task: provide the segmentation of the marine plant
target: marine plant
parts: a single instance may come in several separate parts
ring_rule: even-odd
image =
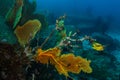
[[[66,30],[64,25],[64,21],[66,17],[66,15],[62,16],[61,16],[56,20],[56,24],[57,36],[57,44],[55,45],[58,45],[62,39],[63,40],[66,36]]]
[[[25,0],[23,1],[24,3],[22,11],[22,15],[20,20],[18,24],[21,25],[22,25],[28,21],[29,20],[33,19],[37,19],[41,22],[42,26],[41,29],[47,28],[48,24],[46,20],[46,18],[43,14],[39,13],[34,12],[36,11],[37,3],[36,5],[36,0],[30,0],[32,1],[28,0]],[[29,14],[28,15],[28,13],[29,13]]]
[[[20,20],[20,19],[22,16],[22,10],[23,4],[23,0],[15,0],[15,4],[14,5],[8,12],[6,16],[6,21],[12,28],[13,26],[13,30],[15,28]]]
[[[61,55],[61,51],[60,48],[56,47],[52,48],[51,48],[47,50],[38,49],[36,53],[37,53],[34,57],[35,61],[39,62],[43,64],[49,64],[54,65],[59,74],[62,74],[67,77],[71,77],[69,76],[69,72],[75,73],[78,74],[82,71],[86,73],[90,73],[92,72],[92,68],[90,66],[90,62],[92,61],[83,58],[79,56],[76,57],[73,53],[65,54]]]
[[[15,29],[14,33],[15,33],[18,39],[18,43],[19,42],[21,46],[25,46],[28,42],[29,44],[29,40],[34,38],[36,34],[40,29],[41,28],[41,24],[39,20],[35,19],[34,20],[30,20],[23,25],[24,26],[19,26]]]

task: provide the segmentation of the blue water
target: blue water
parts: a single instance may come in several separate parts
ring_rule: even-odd
[[[112,16],[114,21],[114,26],[110,27],[110,29],[115,29],[113,30],[118,31],[119,28],[120,30],[120,22],[119,24],[120,18],[120,0],[51,0],[53,1],[49,0],[37,0],[37,12],[44,10],[46,11],[53,12],[57,15],[61,15],[65,13],[65,14],[70,15],[75,15],[79,16],[81,14],[85,14],[83,13],[87,10],[85,9],[90,9],[88,8],[92,9],[92,14],[95,16]]]

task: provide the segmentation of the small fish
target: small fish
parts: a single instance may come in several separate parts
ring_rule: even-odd
[[[92,44],[92,48],[97,51],[103,51],[105,47],[105,46],[97,42],[93,42]]]

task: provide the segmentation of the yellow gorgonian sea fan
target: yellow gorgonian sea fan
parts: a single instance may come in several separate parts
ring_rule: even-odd
[[[48,64],[49,62],[53,64],[57,63],[55,62],[57,58],[60,54],[60,52],[61,52],[59,48],[51,48],[47,50],[38,49],[36,53],[38,54],[36,54],[34,59],[38,62],[45,64]]]
[[[82,71],[86,73],[91,73],[92,72],[92,68],[90,67],[90,63],[91,61],[83,58],[79,56],[75,57],[77,56],[73,56],[75,55],[71,53],[70,54],[66,54],[62,55],[59,59],[61,64],[65,64],[62,66],[64,66],[64,70],[65,68],[68,72],[77,73],[77,74],[81,72]]]
[[[90,66],[90,61],[80,57],[80,56],[75,57],[72,53],[70,54],[65,54],[61,55],[61,50],[59,48],[55,47],[56,48],[51,48],[47,50],[43,51],[45,50],[39,49],[38,48],[37,53],[34,58],[35,60],[35,61],[45,64],[51,63],[50,64],[54,65],[57,70],[59,74],[62,74],[66,76],[66,77],[70,77],[69,76],[68,72],[76,73],[77,74],[81,72],[82,71],[87,73],[91,73],[92,72],[92,68]]]
[[[43,64],[48,64],[50,61],[50,64],[54,65],[57,70],[59,74],[62,74],[66,76],[67,78],[69,76],[67,71],[64,69],[63,65],[59,63],[59,59],[61,51],[59,48],[55,47],[56,48],[51,48],[47,50],[38,49],[37,52],[37,53],[34,58],[35,60],[35,61],[39,62]]]
[[[41,24],[39,20],[35,19],[34,20],[30,20],[25,23],[25,24],[21,26],[17,26],[17,27],[14,32],[16,35],[18,39],[18,43],[19,42],[21,46],[23,46],[28,43],[30,39],[33,39],[36,33],[40,30],[41,26]]]

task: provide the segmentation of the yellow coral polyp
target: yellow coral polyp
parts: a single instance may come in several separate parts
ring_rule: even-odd
[[[45,64],[51,63],[50,64],[54,65],[59,74],[62,74],[66,76],[66,77],[70,77],[69,76],[68,72],[76,73],[77,74],[81,72],[82,71],[86,73],[90,73],[92,72],[92,68],[90,66],[90,62],[92,62],[79,56],[75,57],[73,53],[67,54],[65,54],[61,55],[61,50],[59,48],[55,47],[56,48],[51,48],[47,50],[38,49],[37,52],[37,53],[34,59],[35,59],[35,61]]]

